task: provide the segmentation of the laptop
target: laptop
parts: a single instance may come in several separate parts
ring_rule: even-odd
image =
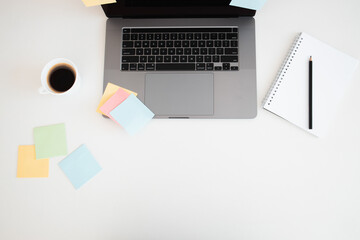
[[[196,118],[219,119],[245,119],[254,118],[257,113],[256,76],[255,30],[254,10],[229,6],[230,0],[118,0],[115,4],[101,5],[108,19],[106,25],[105,61],[104,68],[104,90],[109,82],[138,93],[137,97],[155,114],[155,118]]]

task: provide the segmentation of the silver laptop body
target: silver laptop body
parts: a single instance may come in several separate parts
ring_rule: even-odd
[[[256,117],[257,111],[256,76],[255,29],[255,21],[253,17],[227,17],[225,18],[142,18],[108,18],[106,25],[106,34],[104,80],[104,89],[109,82],[138,93],[138,97],[154,113],[156,118],[206,118],[235,119],[246,119]],[[123,54],[123,29],[150,28],[218,28],[229,27],[238,29],[238,71],[218,71],[212,70],[192,71],[146,71],[123,71],[121,67]]]

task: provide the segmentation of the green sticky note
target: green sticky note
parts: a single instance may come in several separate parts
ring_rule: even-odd
[[[33,129],[34,136],[36,159],[41,159],[59,156],[67,155],[67,146],[66,137],[65,124],[63,123],[61,124],[57,124],[46,126],[37,127]]]

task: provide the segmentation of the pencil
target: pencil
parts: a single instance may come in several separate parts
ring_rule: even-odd
[[[312,124],[313,118],[313,105],[312,101],[313,95],[313,85],[312,81],[313,81],[312,77],[313,77],[312,71],[313,65],[312,60],[312,56],[310,56],[309,63],[309,129],[312,129],[313,127],[313,122]]]

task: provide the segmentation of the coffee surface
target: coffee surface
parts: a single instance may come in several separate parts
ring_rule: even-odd
[[[73,85],[76,77],[73,69],[65,65],[61,66],[58,66],[51,71],[48,78],[49,84],[51,88],[55,91],[60,92],[65,92],[69,90]]]

